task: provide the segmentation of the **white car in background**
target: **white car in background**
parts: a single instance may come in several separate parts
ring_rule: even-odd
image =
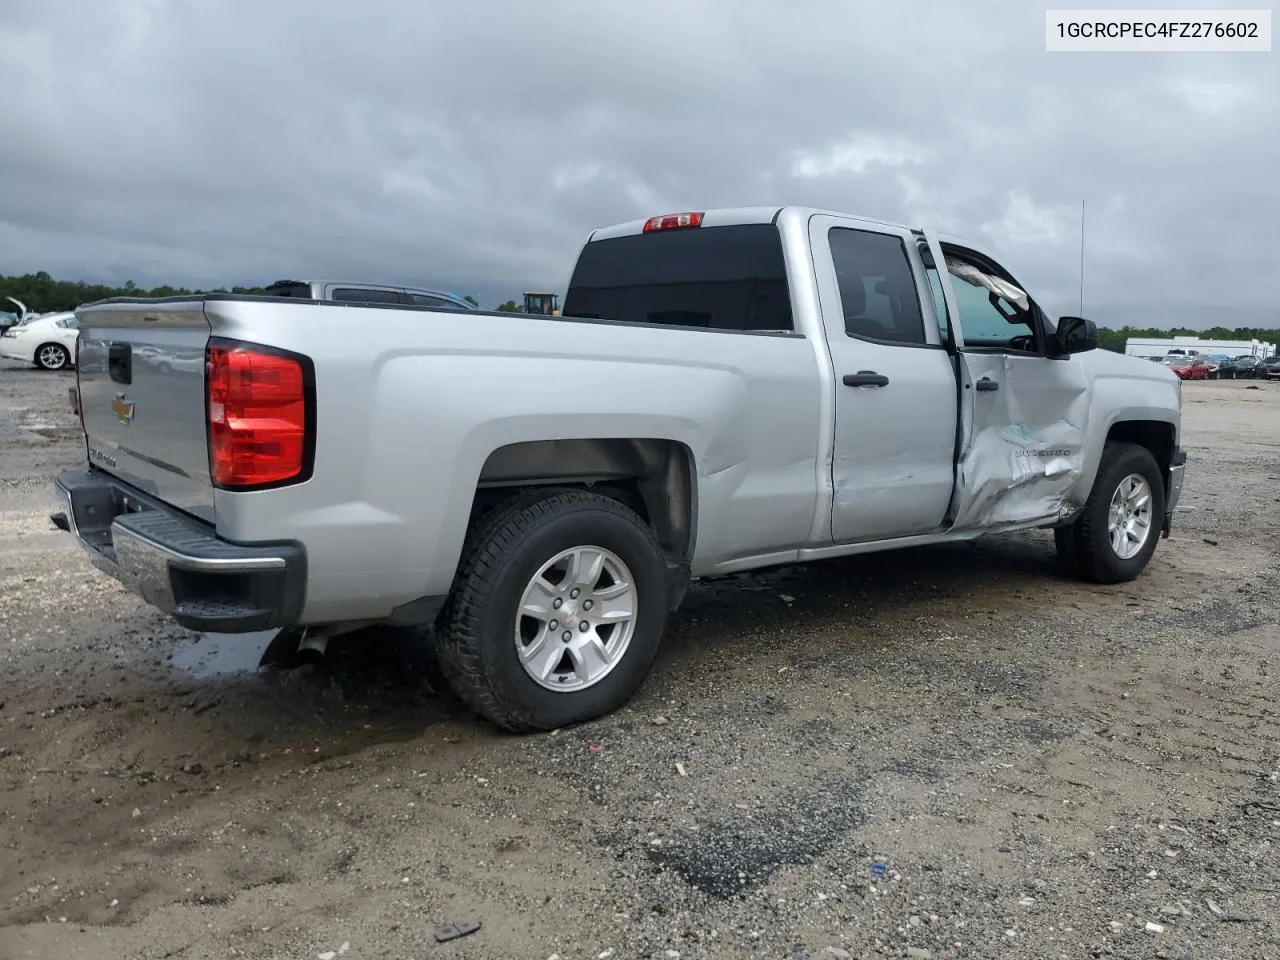
[[[69,369],[74,366],[76,341],[78,334],[78,322],[73,312],[51,314],[22,322],[5,330],[0,336],[0,358],[26,362],[47,370]]]

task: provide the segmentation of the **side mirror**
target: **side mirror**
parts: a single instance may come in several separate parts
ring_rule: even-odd
[[[1081,317],[1063,316],[1058,319],[1055,340],[1059,355],[1068,355],[1096,349],[1098,345],[1098,337],[1096,325],[1091,321]]]

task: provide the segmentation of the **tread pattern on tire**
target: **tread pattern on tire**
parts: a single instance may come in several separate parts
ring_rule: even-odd
[[[1147,448],[1129,442],[1109,442],[1104,446],[1094,485],[1076,523],[1071,526],[1073,545],[1071,561],[1078,575],[1088,581],[1098,583],[1120,582],[1112,572],[1115,562],[1107,553],[1107,510],[1098,510],[1098,500],[1105,499],[1108,505],[1115,491],[1110,483],[1101,483],[1118,461],[1139,451],[1156,463]],[[1154,528],[1149,535],[1157,543],[1159,538],[1159,526],[1163,521],[1162,511],[1153,511],[1152,523]],[[1157,464],[1155,472],[1160,493],[1163,494],[1163,481]],[[1143,548],[1150,554],[1155,546],[1149,545]],[[1157,501],[1163,503],[1162,494]]]
[[[475,525],[465,544],[454,585],[439,618],[436,645],[441,670],[458,697],[472,709],[502,727],[519,733],[544,729],[531,717],[496,698],[492,685],[484,670],[478,629],[484,611],[481,596],[500,573],[509,555],[521,541],[568,506],[587,506],[612,513],[635,526],[649,541],[659,557],[662,551],[650,527],[631,509],[610,497],[571,488],[542,488],[503,500]]]

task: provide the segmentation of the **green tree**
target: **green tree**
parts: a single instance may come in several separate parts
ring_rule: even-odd
[[[505,302],[497,306],[496,310],[500,312],[523,312],[523,306],[517,303],[513,300],[510,299]]]
[[[1171,329],[1124,327],[1117,329],[1099,328],[1099,346],[1105,349],[1123,353],[1127,339],[1166,339],[1175,336],[1192,336],[1203,339],[1242,341],[1258,340],[1264,342],[1280,345],[1280,329],[1254,328],[1242,328],[1230,329],[1218,327],[1201,330],[1180,327]]]
[[[114,297],[164,297],[187,296],[211,291],[194,291],[186,288],[163,285],[148,290],[140,287],[132,279],[117,287],[104,284],[92,284],[81,281],[54,280],[45,270],[19,276],[0,276],[0,304],[11,306],[5,297],[12,296],[23,302],[34,314],[71,310],[80,305]],[[233,293],[260,294],[265,291],[263,287],[234,287]]]
[[[474,306],[478,308],[480,304],[477,298],[471,295],[466,295],[463,299],[470,303]]]

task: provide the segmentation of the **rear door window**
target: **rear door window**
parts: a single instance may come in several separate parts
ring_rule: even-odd
[[[923,315],[914,276],[904,243],[898,236],[837,226],[829,231],[829,242],[838,282],[846,333],[851,337],[882,342],[918,345],[926,344]]]
[[[786,270],[778,228],[771,224],[741,224],[725,226],[678,229],[612,238],[587,243],[579,256],[564,302],[563,316],[732,331],[792,331],[793,324]]]

